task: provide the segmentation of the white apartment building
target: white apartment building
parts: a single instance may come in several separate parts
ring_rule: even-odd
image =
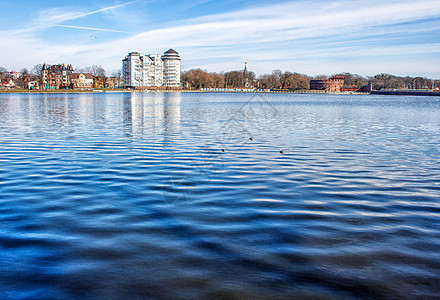
[[[164,85],[167,87],[180,87],[181,60],[179,55],[175,50],[171,49],[169,49],[169,50],[165,52],[163,56],[161,58],[164,63]]]
[[[180,87],[180,64],[181,60],[179,54],[171,48],[162,56],[158,54],[150,55],[145,55],[143,56],[136,52],[129,53],[122,61],[122,71],[124,87],[138,88],[155,87],[163,87],[176,88]]]

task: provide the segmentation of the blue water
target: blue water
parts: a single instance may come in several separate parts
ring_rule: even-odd
[[[303,298],[326,299],[435,299],[440,294],[440,97],[414,97],[342,95],[155,93],[102,93],[98,94],[0,94],[0,299],[171,299],[280,299]]]

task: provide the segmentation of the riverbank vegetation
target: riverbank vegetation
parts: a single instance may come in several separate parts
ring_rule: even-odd
[[[271,73],[261,75],[257,77],[253,72],[237,71],[224,72],[218,73],[205,71],[200,69],[193,69],[191,70],[182,72],[181,79],[182,87],[194,89],[207,88],[240,88],[245,86],[268,89],[297,90],[306,90],[310,89],[310,80],[315,79],[327,79],[332,76],[320,75],[312,77],[307,75],[287,71],[275,70]],[[377,90],[384,89],[431,89],[436,87],[440,87],[440,80],[436,80],[420,77],[409,77],[411,76],[402,77],[389,74],[381,74],[366,77],[356,74],[346,72],[333,75],[343,75],[345,79],[345,86],[351,86],[360,87],[370,84]]]

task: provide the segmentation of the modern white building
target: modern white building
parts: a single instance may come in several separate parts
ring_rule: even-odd
[[[122,62],[122,71],[124,87],[137,88],[160,87],[175,88],[180,87],[180,64],[181,60],[179,54],[172,49],[170,49],[162,55],[157,54],[151,55],[141,55],[137,52],[130,52]]]
[[[175,50],[171,49],[169,49],[169,50],[165,52],[163,56],[161,58],[164,63],[164,85],[167,87],[180,87],[181,60],[179,55]]]

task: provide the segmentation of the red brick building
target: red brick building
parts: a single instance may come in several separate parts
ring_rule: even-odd
[[[310,83],[310,89],[313,90],[335,91],[341,91],[341,89],[344,85],[344,76],[340,75],[337,75],[325,80],[311,80]]]
[[[71,74],[73,73],[73,69],[71,65],[67,65],[67,68],[64,64],[54,65],[48,65],[44,64],[41,71],[41,79],[42,83],[41,88],[44,89],[62,89],[69,88],[71,84]]]

